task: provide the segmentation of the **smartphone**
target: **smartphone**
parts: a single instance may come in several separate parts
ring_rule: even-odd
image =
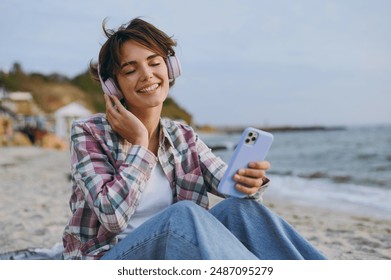
[[[247,168],[250,162],[259,161],[263,161],[265,158],[270,148],[273,141],[273,136],[271,133],[260,130],[252,127],[247,127],[244,131],[241,136],[238,144],[234,151],[229,163],[227,169],[222,178],[218,186],[218,191],[223,194],[235,197],[243,198],[247,196],[246,194],[242,193],[235,189],[235,182],[233,179],[234,174],[241,168]]]

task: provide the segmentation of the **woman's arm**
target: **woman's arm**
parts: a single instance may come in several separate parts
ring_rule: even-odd
[[[72,126],[71,147],[72,176],[76,184],[76,189],[80,190],[83,196],[80,200],[84,199],[88,205],[94,212],[103,226],[111,232],[120,232],[126,228],[129,219],[134,212],[138,204],[146,183],[157,160],[153,153],[141,146],[133,145],[124,157],[123,161],[119,166],[115,166],[116,161],[111,154],[122,152],[106,145],[105,141],[111,141],[114,139],[104,139],[110,134],[106,131],[99,131],[101,137],[98,136],[95,130],[99,130],[93,124],[87,123],[77,122]],[[108,126],[107,122],[106,124],[98,124],[104,126]],[[78,203],[83,203],[83,201],[78,201]]]

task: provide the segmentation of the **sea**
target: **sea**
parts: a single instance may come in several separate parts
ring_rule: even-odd
[[[391,125],[381,125],[377,126],[354,126],[337,129],[285,131],[273,131],[274,141],[266,159],[271,163],[271,169],[266,173],[273,183],[265,195],[283,196],[298,202],[320,206],[336,208],[340,210],[359,212],[368,215],[391,220]],[[228,163],[241,134],[204,134],[200,135],[201,139],[219,156]]]

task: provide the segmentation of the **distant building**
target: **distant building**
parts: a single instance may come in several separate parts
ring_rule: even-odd
[[[3,98],[4,99],[8,96],[8,92],[7,91],[4,87],[0,87],[0,102]]]
[[[14,132],[13,131],[13,123],[16,119],[16,115],[13,112],[6,108],[0,105],[0,147],[8,144],[9,143]]]
[[[90,116],[93,113],[87,109],[82,105],[78,103],[74,102],[58,109],[54,114],[55,118],[55,134],[59,137],[67,141],[70,137],[71,128],[73,121]]]
[[[14,127],[15,129],[19,129],[23,128],[27,126],[32,127],[37,127],[38,125],[37,123],[38,121],[37,117],[43,113],[41,111],[38,107],[33,98],[31,93],[27,92],[10,92],[12,93],[7,93],[2,96],[1,102],[1,106],[7,109],[15,114],[15,118]]]

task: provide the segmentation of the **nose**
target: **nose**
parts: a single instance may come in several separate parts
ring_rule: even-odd
[[[143,81],[150,80],[148,79],[152,78],[153,74],[152,69],[149,65],[144,65],[146,66],[142,67],[141,74],[141,78]]]

